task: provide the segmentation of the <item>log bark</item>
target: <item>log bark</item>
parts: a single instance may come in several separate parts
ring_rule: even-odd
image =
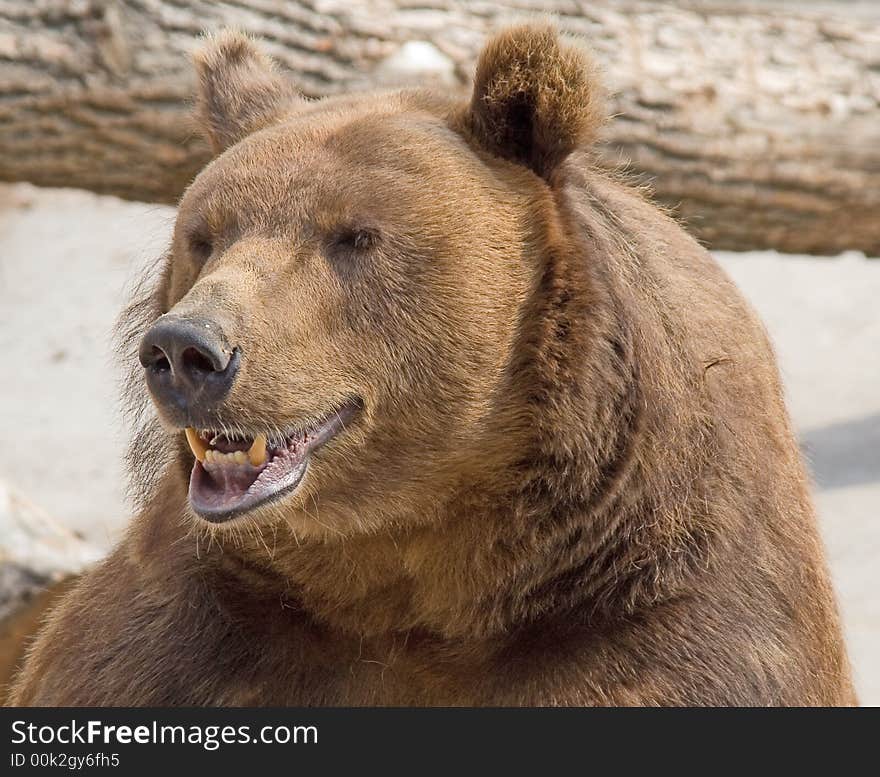
[[[796,11],[781,3],[730,3],[699,0],[674,4],[652,0],[509,0],[497,3],[450,0],[239,0],[224,2],[165,0],[0,0],[0,180],[79,187],[141,201],[173,202],[204,163],[208,152],[188,121],[193,75],[187,56],[201,31],[233,24],[264,38],[269,51],[292,72],[305,94],[317,96],[406,81],[466,85],[482,41],[493,28],[536,11],[554,11],[562,29],[584,36],[606,69],[615,119],[609,124],[602,149],[604,162],[613,167],[625,163],[711,247],[730,249],[774,248],[782,251],[832,254],[849,248],[880,256],[880,9],[869,3],[800,3]]]

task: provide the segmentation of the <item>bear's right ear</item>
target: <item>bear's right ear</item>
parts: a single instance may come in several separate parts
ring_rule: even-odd
[[[605,118],[603,92],[597,76],[597,69],[586,52],[572,43],[561,40],[555,27],[549,24],[528,24],[503,30],[488,42],[478,60],[472,98],[465,119],[467,129],[474,141],[492,154],[526,166],[548,181],[554,170],[576,148],[592,141]]]
[[[278,72],[273,60],[261,51],[255,41],[239,31],[225,30],[217,34],[206,36],[206,43],[192,55],[198,77],[196,116],[198,124],[211,143],[214,153],[218,154],[251,133],[280,119],[302,100],[292,85]]]

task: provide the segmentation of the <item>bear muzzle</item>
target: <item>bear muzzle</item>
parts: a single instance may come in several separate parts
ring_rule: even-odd
[[[324,416],[276,424],[275,428],[288,429],[282,434],[269,435],[266,431],[244,430],[233,423],[234,431],[218,421],[223,401],[230,393],[239,370],[241,355],[240,348],[230,346],[219,324],[204,318],[171,314],[160,317],[141,340],[139,357],[152,398],[166,420],[183,430],[193,458],[189,490],[189,505],[199,517],[213,523],[223,523],[295,490],[305,475],[312,454],[343,431],[361,412],[364,402],[358,397],[351,397],[334,406]]]

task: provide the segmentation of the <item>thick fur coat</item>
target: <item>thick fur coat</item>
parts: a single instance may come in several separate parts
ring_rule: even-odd
[[[145,406],[139,409],[130,462],[141,508],[122,543],[65,598],[45,623],[13,691],[15,705],[831,705],[854,703],[850,674],[804,469],[790,428],[771,347],[759,321],[706,251],[638,193],[594,166],[591,145],[603,120],[602,91],[589,57],[549,27],[532,25],[503,31],[483,50],[471,100],[413,90],[310,101],[302,100],[251,41],[233,32],[211,39],[198,56],[200,122],[218,155],[186,191],[159,285],[130,310],[122,328],[135,339],[164,312],[215,321],[241,352],[241,371],[215,420],[232,434],[276,433],[356,395],[364,408],[348,428],[315,455],[295,492],[225,523],[211,524],[192,513],[186,490],[194,460],[178,422]],[[128,391],[147,397],[138,373]]]

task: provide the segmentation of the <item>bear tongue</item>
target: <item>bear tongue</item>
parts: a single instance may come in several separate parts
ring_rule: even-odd
[[[243,495],[257,480],[262,470],[248,465],[226,465],[210,466],[204,468],[213,482],[214,490],[228,499],[234,499]]]

